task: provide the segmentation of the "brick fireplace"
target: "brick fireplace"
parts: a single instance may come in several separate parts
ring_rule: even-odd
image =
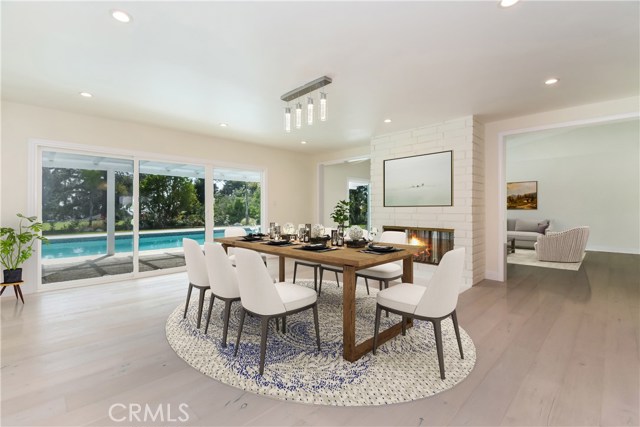
[[[388,226],[384,225],[382,231],[398,231],[406,233],[409,244],[422,245],[427,246],[424,252],[414,255],[414,262],[437,265],[440,261],[445,253],[454,248],[454,229],[432,228],[428,228],[405,226]]]
[[[414,275],[419,282],[429,279],[437,267],[432,262],[438,263],[445,251],[440,245],[454,243],[455,248],[465,247],[466,251],[462,290],[470,287],[484,278],[484,264],[485,260],[484,243],[485,218],[484,213],[484,157],[483,126],[472,115],[403,131],[373,137],[371,144],[371,225],[382,229],[384,224],[390,227],[398,227],[403,231],[412,228],[416,229],[433,227],[432,233],[432,251],[429,256],[423,255],[428,263],[418,262],[414,263]],[[453,150],[453,206],[418,206],[390,207],[384,206],[384,160],[438,152]],[[439,230],[450,230],[453,234],[448,238],[444,238]]]

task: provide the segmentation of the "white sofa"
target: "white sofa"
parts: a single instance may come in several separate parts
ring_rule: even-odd
[[[550,225],[550,220],[547,219],[541,220],[507,219],[507,239],[515,238],[515,246],[522,248],[532,249],[539,236],[545,235]]]

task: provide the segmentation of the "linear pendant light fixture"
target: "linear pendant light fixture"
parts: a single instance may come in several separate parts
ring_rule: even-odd
[[[302,103],[300,98],[333,82],[331,77],[323,76],[293,90],[281,96],[281,100],[288,103],[295,100],[295,128],[299,130],[302,126]],[[327,96],[325,92],[319,92],[319,117],[320,121],[327,121]],[[306,102],[307,112],[306,119],[307,125],[313,125],[314,119],[314,100],[312,96],[308,96]],[[291,109],[288,104],[285,108],[285,132],[291,132]]]

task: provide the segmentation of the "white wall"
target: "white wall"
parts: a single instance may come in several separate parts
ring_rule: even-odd
[[[336,225],[330,217],[337,202],[341,200],[348,200],[349,196],[348,191],[349,178],[355,178],[366,181],[370,181],[370,161],[366,160],[358,163],[340,163],[323,166],[323,185],[322,210],[321,223],[330,227],[335,227]]]
[[[506,172],[507,182],[522,181],[538,181],[538,209],[533,211],[508,210],[507,218],[540,219],[547,218],[552,220],[551,229],[558,231],[582,225],[590,226],[590,235],[587,249],[600,251],[640,253],[640,156],[639,119],[626,121],[513,135],[506,138]]]
[[[313,169],[312,157],[305,154],[271,148],[259,145],[226,140],[129,122],[114,120],[15,103],[2,102],[1,188],[2,226],[16,226],[15,213],[35,214],[29,210],[27,197],[31,190],[28,186],[28,141],[33,138],[104,147],[207,160],[224,164],[246,165],[266,169],[267,189],[267,221],[305,223],[313,217],[313,180],[310,173]],[[35,290],[36,264],[33,258],[24,265],[25,291],[30,292]]]
[[[632,114],[638,114],[640,103],[640,98],[632,97],[540,113],[487,123],[484,127],[485,184],[486,190],[484,194],[486,214],[485,230],[486,240],[486,278],[501,280],[504,266],[503,250],[504,246],[503,238],[506,234],[506,222],[500,219],[506,217],[506,203],[501,197],[501,191],[505,184],[500,177],[500,172],[504,167],[504,153],[500,153],[500,136],[512,133],[519,133],[545,127],[559,126],[565,123],[580,121],[599,120],[605,117]]]

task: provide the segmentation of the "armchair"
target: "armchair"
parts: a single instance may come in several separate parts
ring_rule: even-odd
[[[545,235],[541,235],[537,237],[537,241],[534,245],[537,257],[539,261],[565,262],[580,262],[583,256],[589,235],[589,227],[583,226],[560,232],[549,232]]]

